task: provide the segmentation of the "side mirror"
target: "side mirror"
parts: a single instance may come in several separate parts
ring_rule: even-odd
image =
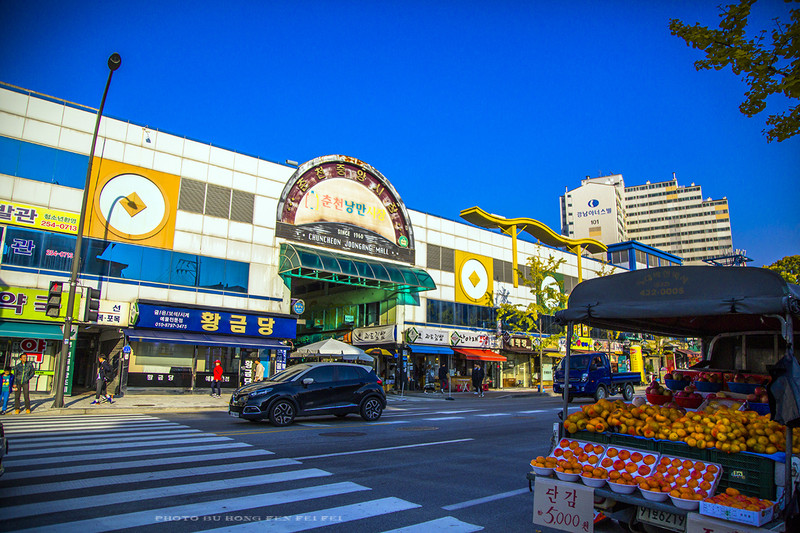
[[[315,382],[313,378],[304,378],[302,381],[303,385],[307,386]]]

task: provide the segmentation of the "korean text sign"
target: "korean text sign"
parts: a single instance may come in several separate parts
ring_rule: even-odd
[[[267,316],[211,310],[165,307],[143,304],[138,304],[138,319],[135,325],[140,327],[174,331],[251,336],[256,337],[281,338],[296,338],[296,319],[277,316]]]
[[[551,528],[565,531],[585,533],[593,533],[594,517],[594,490],[581,485],[543,477],[537,477],[534,494],[533,523]]]

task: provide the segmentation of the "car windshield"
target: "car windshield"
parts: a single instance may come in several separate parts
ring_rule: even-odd
[[[570,362],[570,370],[576,370],[580,369],[582,370],[586,369],[589,365],[590,361],[594,354],[579,354],[581,355],[572,354]],[[563,371],[566,360],[566,357],[560,361],[558,368],[559,371]]]
[[[292,381],[301,373],[309,369],[310,367],[304,364],[300,364],[288,368],[268,378],[269,381],[284,382]]]

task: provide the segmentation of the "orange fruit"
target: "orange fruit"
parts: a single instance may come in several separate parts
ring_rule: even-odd
[[[655,461],[655,456],[651,455],[646,455],[648,456],[645,456],[643,461],[645,465],[652,465]]]
[[[642,461],[643,457],[641,453],[637,452],[635,452],[631,454],[630,459],[634,462],[638,462]]]
[[[630,473],[632,473],[637,471],[637,467],[635,463],[627,463],[625,466],[625,470]]]
[[[603,453],[603,447],[599,445],[595,445],[593,448],[594,453],[599,455]]]
[[[612,458],[617,456],[618,454],[618,450],[615,448],[610,448],[607,453],[607,457],[611,457]]]
[[[736,496],[740,494],[740,492],[736,489],[732,487],[729,487],[725,489],[725,493],[728,495],[732,496]]]
[[[621,450],[619,453],[619,458],[623,460],[626,460],[630,458],[631,456],[630,452],[626,450]]]

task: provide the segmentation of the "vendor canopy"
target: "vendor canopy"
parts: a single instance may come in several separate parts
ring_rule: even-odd
[[[576,286],[570,295],[567,308],[554,314],[558,323],[579,322],[590,326],[621,331],[640,332],[683,337],[705,337],[731,331],[780,331],[780,322],[762,315],[784,315],[789,310],[793,315],[793,329],[800,332],[800,286],[789,284],[776,272],[761,268],[734,267],[683,266],[655,268],[617,274],[585,281]]]

